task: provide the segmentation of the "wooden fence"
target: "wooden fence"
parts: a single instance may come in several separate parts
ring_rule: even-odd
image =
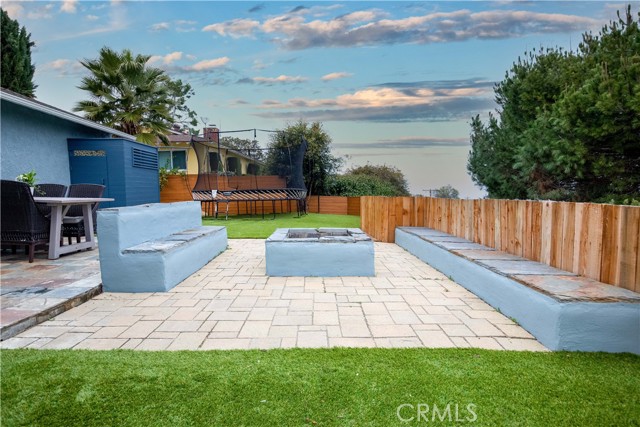
[[[361,219],[362,229],[377,240],[385,242],[394,242],[395,226],[420,226],[432,228],[506,252],[546,264],[609,284],[640,292],[640,207],[584,203],[513,200],[464,200],[417,197],[391,197],[361,197]]]
[[[308,199],[308,212],[315,213],[347,215],[353,215],[357,216],[360,215],[360,197],[323,196],[310,196]]]
[[[355,215],[360,215],[360,197],[314,196],[309,196],[308,201],[308,211],[312,213]],[[220,177],[218,183],[220,191],[239,189],[270,188],[286,188],[286,180],[277,176],[239,176],[228,178]],[[170,175],[167,184],[160,193],[160,200],[164,203],[192,200],[191,190],[195,185],[198,175],[188,175],[184,176]],[[247,214],[251,210],[256,209],[255,214],[262,214],[262,203],[251,205],[243,203],[229,203],[229,215]],[[296,212],[295,201],[289,204],[276,202],[276,213],[287,212]],[[264,204],[264,211],[266,215],[272,213],[273,205],[269,202]],[[215,184],[215,174],[208,178]],[[225,209],[224,205],[220,205],[220,209]]]

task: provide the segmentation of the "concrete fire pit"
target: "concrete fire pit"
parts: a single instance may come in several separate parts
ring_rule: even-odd
[[[277,229],[266,241],[266,270],[268,276],[311,276],[326,277],[349,276],[375,276],[373,240],[361,230],[356,228],[341,229],[329,228],[309,229],[293,228],[291,229]]]

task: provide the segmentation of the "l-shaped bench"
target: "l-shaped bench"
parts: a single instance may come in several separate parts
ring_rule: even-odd
[[[506,315],[513,318],[548,348],[554,350],[625,352],[640,354],[640,294],[583,277],[536,262],[502,252],[432,229],[416,227],[402,227],[395,230],[395,240],[397,244],[451,278]]]
[[[105,209],[98,211],[98,230],[99,252],[103,290],[109,292],[160,292],[167,291],[201,268],[227,248],[227,236],[226,227],[202,226],[200,202],[178,202],[176,203],[163,203]]]

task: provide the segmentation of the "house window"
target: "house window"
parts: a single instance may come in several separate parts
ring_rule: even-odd
[[[210,152],[209,155],[209,166],[210,172],[219,172],[223,169],[221,161],[219,160],[218,153],[214,152]]]
[[[186,150],[171,150],[169,151],[159,151],[158,156],[158,161],[159,167],[163,167],[165,168],[172,169],[187,170],[187,155]]]
[[[227,172],[229,173],[238,174],[239,170],[239,162],[237,158],[233,157],[227,157]]]

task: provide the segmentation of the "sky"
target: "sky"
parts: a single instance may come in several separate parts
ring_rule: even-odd
[[[36,45],[32,51],[37,99],[70,112],[76,103],[89,97],[77,87],[85,72],[79,61],[96,58],[103,45],[116,50],[129,49],[136,54],[151,55],[150,64],[164,69],[171,77],[189,83],[196,92],[188,104],[206,124],[214,124],[224,131],[249,128],[280,129],[301,119],[321,122],[331,137],[333,154],[345,158],[345,168],[367,164],[395,166],[404,172],[412,194],[429,194],[429,190],[448,184],[459,190],[461,197],[480,198],[486,193],[472,182],[466,168],[469,149],[470,119],[478,114],[486,120],[490,111],[496,111],[493,87],[525,52],[542,47],[561,47],[575,50],[584,31],[598,32],[625,3],[526,1],[513,2],[347,1],[339,2],[205,1],[2,1],[2,8],[29,30]],[[257,138],[262,147],[268,145],[269,133],[258,133]],[[253,139],[253,133],[232,135]]]

